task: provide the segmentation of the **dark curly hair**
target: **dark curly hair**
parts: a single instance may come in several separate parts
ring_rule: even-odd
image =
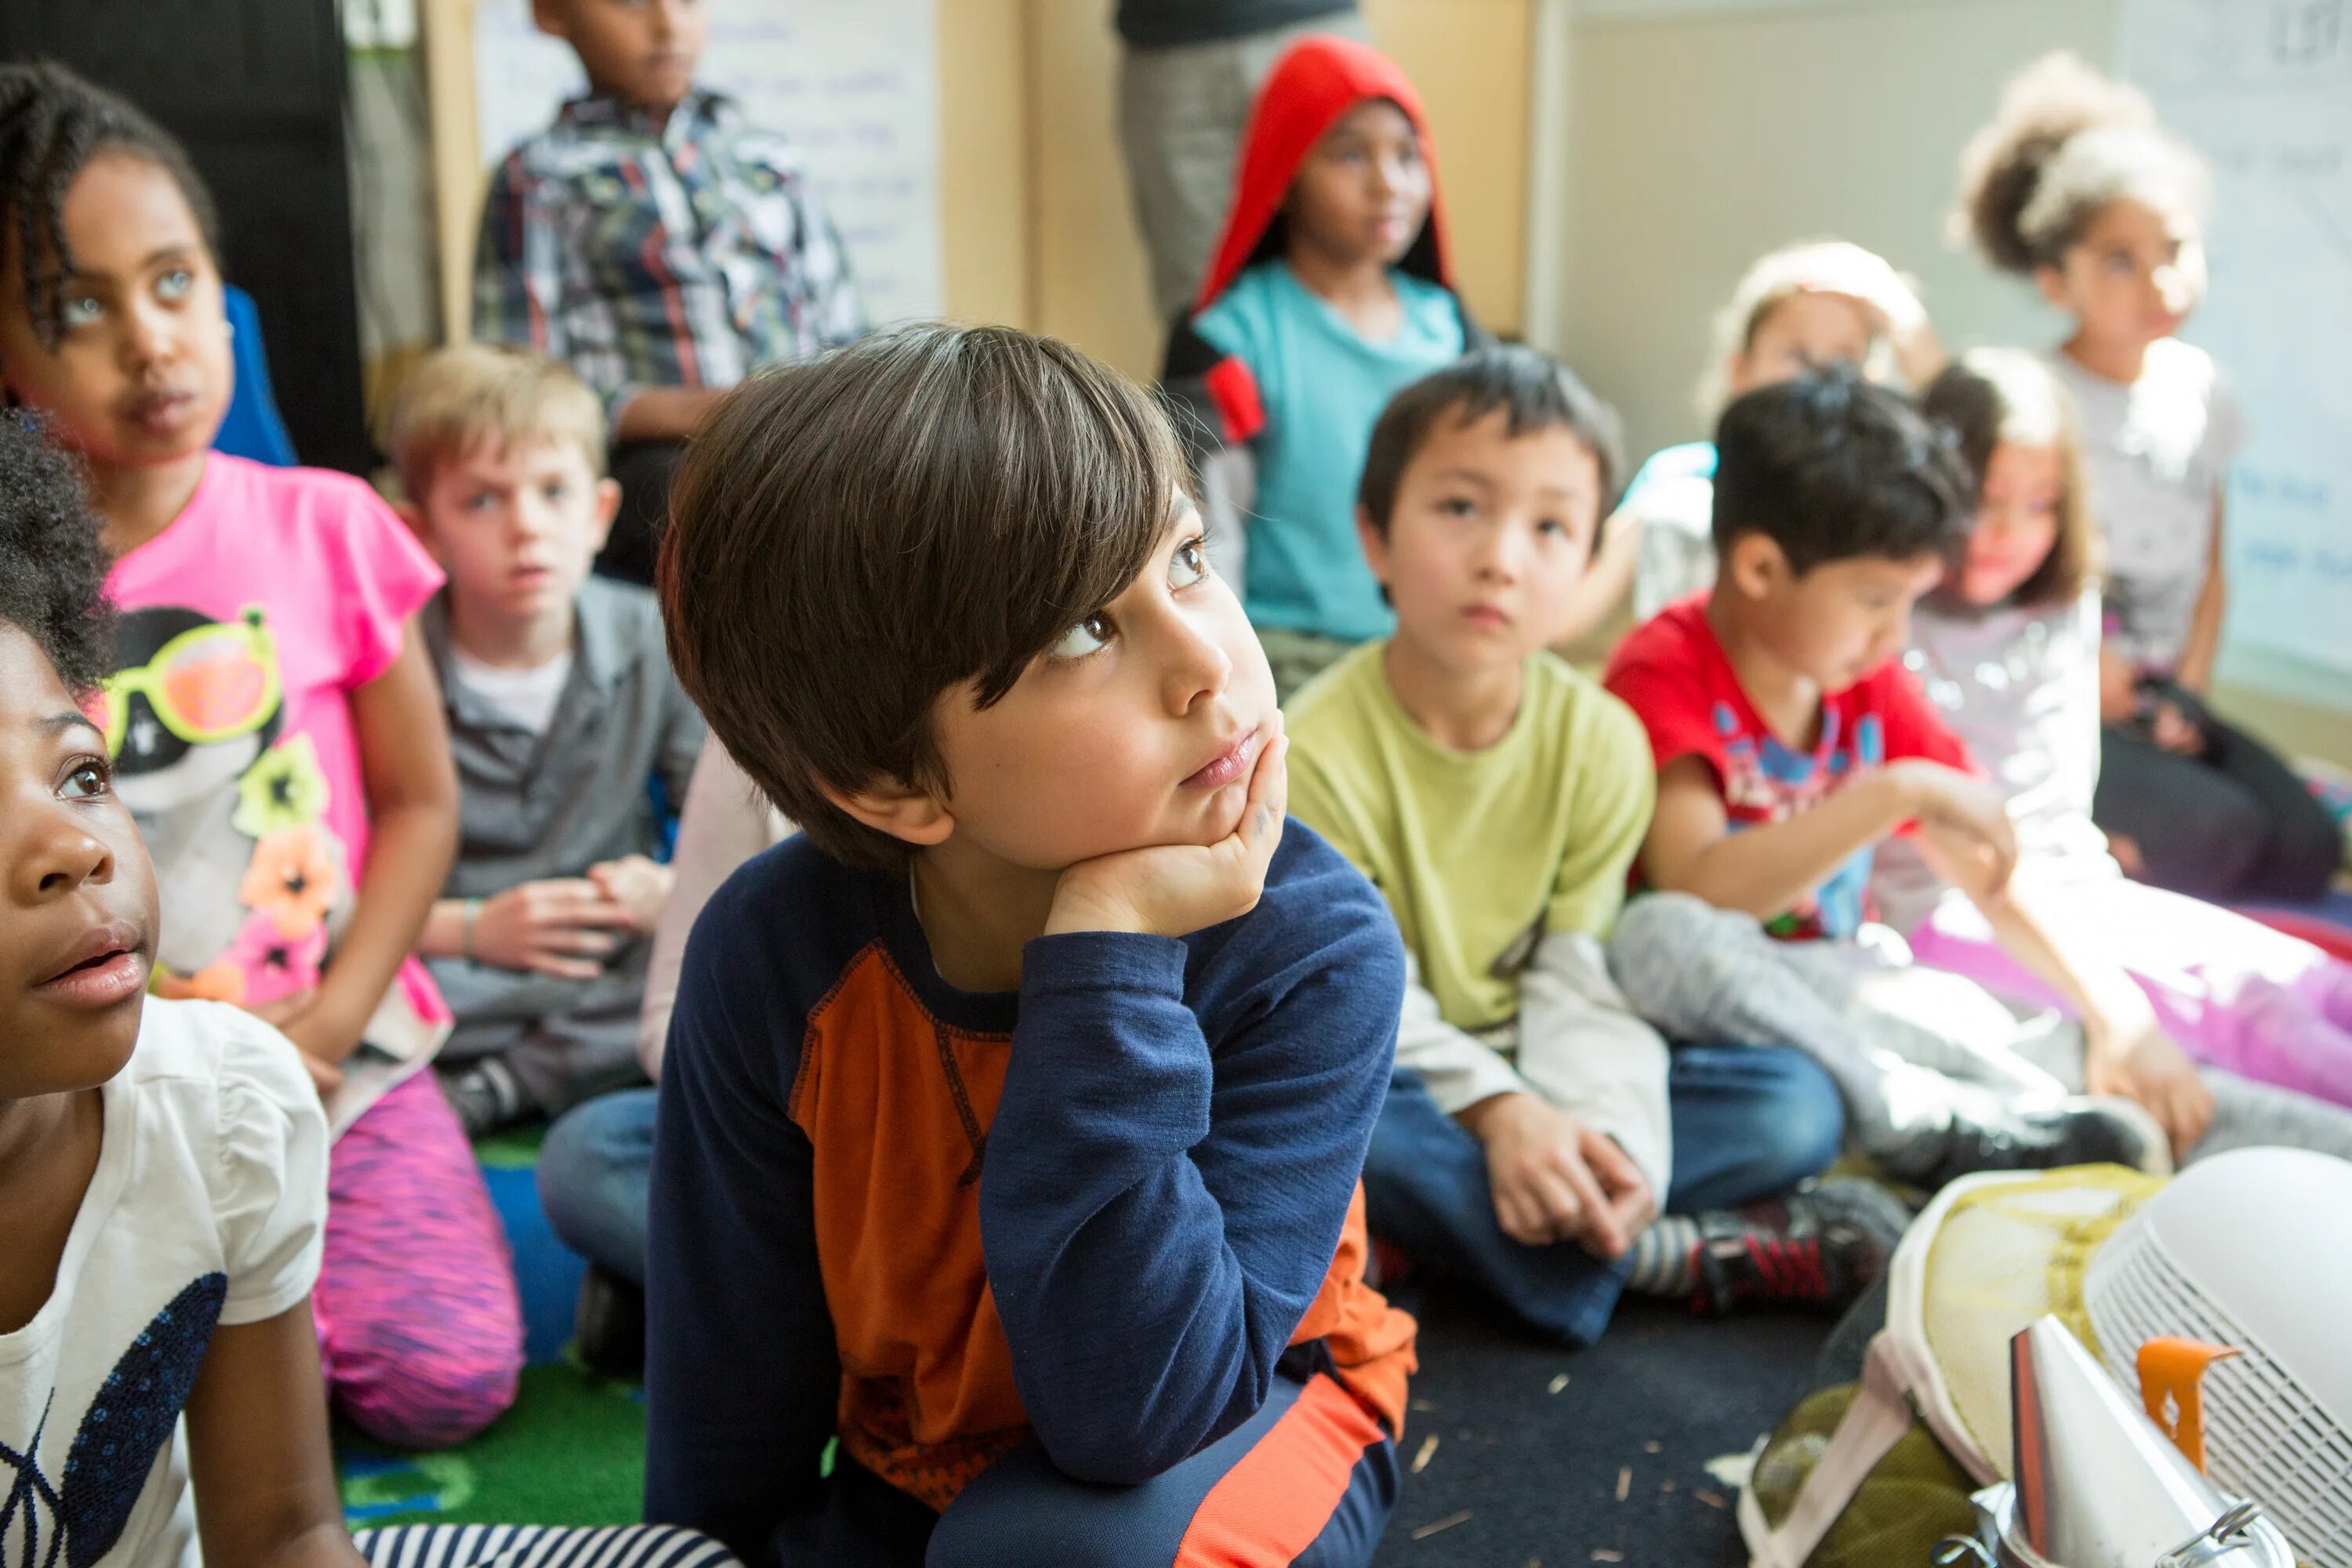
[[[1930,425],[1903,395],[1865,381],[1855,368],[1843,364],[1749,392],[1729,405],[1717,426],[1712,528],[1718,556],[1727,558],[1740,536],[1758,531],[1778,542],[1794,573],[1801,575],[1822,564],[1864,556],[1907,561],[1931,556],[1953,559],[1964,544],[1972,522],[1974,486],[1949,432]]]
[[[2024,274],[2056,264],[2102,207],[2125,197],[2201,218],[2208,196],[2206,166],[2196,152],[2160,131],[2153,107],[2142,92],[2104,76],[2070,53],[2061,51],[2038,59],[2010,80],[1992,121],[1972,136],[1961,156],[1961,188],[1952,222],[1955,238],[1969,238],[1996,268]]]
[[[63,301],[56,279],[74,267],[72,252],[64,231],[63,205],[70,183],[95,156],[106,151],[127,152],[159,167],[179,186],[213,255],[220,252],[216,212],[209,193],[180,142],[126,100],[53,62],[0,64],[0,235],[13,235],[29,320],[44,345],[54,348],[64,332]]]
[[[103,589],[110,561],[101,542],[100,524],[88,507],[80,473],[71,458],[46,439],[37,423],[19,413],[0,413],[0,622],[21,630],[39,647],[68,687],[78,694],[94,689],[112,669],[112,611]]]

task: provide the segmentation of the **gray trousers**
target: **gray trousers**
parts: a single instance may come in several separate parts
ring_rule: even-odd
[[[1362,17],[1335,0],[1334,13],[1236,38],[1154,48],[1122,47],[1118,82],[1118,123],[1139,222],[1150,261],[1152,299],[1163,325],[1189,302],[1201,281],[1230,204],[1240,139],[1257,89],[1284,52],[1299,38],[1318,32],[1369,39]]]
[[[553,1118],[579,1102],[644,1079],[635,1045],[651,946],[650,939],[635,938],[609,958],[604,974],[585,983],[513,972],[456,958],[430,959],[427,966],[456,1017],[455,1029],[437,1058],[442,1066],[456,1068],[494,1055],[504,1058],[534,1110]]]
[[[2084,1037],[2080,1026],[2047,1009],[2021,1016],[1968,979],[1910,963],[1899,942],[1782,942],[1767,936],[1755,920],[1682,894],[1649,894],[1628,903],[1608,949],[1612,973],[1637,1012],[1671,1037],[1707,1044],[1781,1045],[1806,1051],[1832,1076],[1847,1105],[1849,1146],[1903,1175],[1932,1164],[1943,1134],[1958,1121],[1986,1121],[2016,1104],[2050,1102],[2084,1090]],[[2202,1073],[2216,1100],[2213,1122],[2190,1159],[2247,1145],[2281,1143],[2352,1159],[2352,1110],[2210,1068]]]

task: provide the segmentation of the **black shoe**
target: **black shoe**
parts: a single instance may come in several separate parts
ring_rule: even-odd
[[[469,1141],[483,1138],[529,1121],[532,1112],[518,1079],[503,1060],[493,1056],[440,1074],[440,1083]]]
[[[1875,1182],[1851,1178],[1807,1182],[1781,1199],[1698,1216],[1700,1237],[1696,1258],[1699,1285],[1695,1305],[1714,1316],[1758,1306],[1798,1305],[1841,1310],[1885,1275],[1890,1256],[1913,1216],[1903,1202]]]
[[[2081,1164],[2115,1163],[2155,1174],[2168,1174],[2172,1170],[2168,1142],[2159,1124],[2137,1103],[2118,1097],[2077,1097],[2051,1107],[2014,1110],[2006,1108],[1956,1120],[1946,1136],[1941,1157],[1916,1179],[1931,1193],[1957,1177],[1987,1171],[2050,1169]]]
[[[646,1350],[646,1312],[643,1289],[592,1263],[584,1273],[575,1309],[573,1348],[581,1363],[594,1373],[617,1380],[635,1381],[643,1376]]]

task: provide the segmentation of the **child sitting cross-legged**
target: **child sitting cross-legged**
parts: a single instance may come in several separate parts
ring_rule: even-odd
[[[1757,1299],[1842,1301],[1876,1278],[1906,1215],[1890,1195],[1866,1183],[1826,1183],[1781,1198],[1835,1158],[1842,1122],[1835,1086],[1813,1061],[1790,1048],[1669,1047],[1609,981],[1601,954],[1652,809],[1653,780],[1639,724],[1620,702],[1544,648],[1587,564],[1619,464],[1615,416],[1570,374],[1532,349],[1485,349],[1405,388],[1374,426],[1359,510],[1365,553],[1397,611],[1396,635],[1354,652],[1304,690],[1291,706],[1294,808],[1381,888],[1404,937],[1412,969],[1392,1079],[1365,1169],[1371,1226],[1419,1262],[1475,1280],[1532,1325],[1579,1345],[1600,1336],[1622,1287],[1698,1299],[1718,1311]]]
[[[2091,815],[2099,766],[2100,595],[2092,579],[2095,531],[2085,503],[2082,441],[2064,386],[2047,362],[2019,350],[1971,350],[1929,387],[1924,410],[1954,432],[1979,483],[1979,501],[1966,552],[1913,615],[1910,664],[1929,699],[2005,794],[2039,909],[2069,942],[2103,950],[2146,991],[2166,1030],[2207,1066],[2218,1127],[2237,1120],[2241,1102],[2268,1101],[2267,1141],[2352,1156],[2352,968],[2312,945],[2231,910],[2123,877]],[[2045,1005],[2064,1001],[2009,958],[1968,900],[1951,895],[1908,845],[1892,845],[1877,858],[1873,886],[1887,922],[1905,934],[1919,961],[1969,975],[1998,994]]]
[[[523,351],[477,343],[443,350],[416,368],[388,412],[384,438],[409,498],[402,511],[447,573],[447,585],[423,608],[420,628],[438,678],[460,784],[459,841],[452,868],[417,942],[457,1019],[440,1059],[448,1095],[472,1136],[563,1110],[638,1077],[634,1045],[652,932],[671,879],[653,859],[659,826],[650,784],[658,778],[672,802],[682,801],[705,729],[667,665],[658,607],[648,590],[589,574],[614,513],[617,488],[603,475],[603,419],[594,395],[560,363]]]
[[[1639,1010],[1675,1033],[1790,1044],[1812,1051],[1840,1081],[1853,1143],[1897,1177],[1929,1188],[1972,1170],[2111,1161],[2158,1170],[2203,1139],[2213,1104],[2183,1052],[2159,1031],[2144,996],[2120,970],[2052,935],[2024,889],[2010,885],[2017,842],[2004,806],[1900,663],[1913,603],[1938,581],[1967,531],[1972,486],[1954,449],[1901,397],[1841,367],[1749,393],[1729,405],[1717,429],[1713,524],[1721,569],[1709,595],[1674,605],[1629,637],[1612,662],[1607,683],[1643,721],[1658,766],[1659,801],[1638,865],[1652,895],[1631,902],[1612,942],[1612,971]],[[2074,1005],[2079,1020],[2018,1017],[1968,981],[1915,965],[1869,921],[1867,886],[1874,847],[1892,835],[1911,835],[1940,875],[1971,897],[2004,948]],[[2087,1078],[2112,1093],[2091,1100],[2066,1095]]]
[[[1171,1563],[1181,1559],[1367,1563],[1393,1497],[1414,1325],[1367,1286],[1359,1173],[1392,1059],[1403,959],[1375,891],[1308,829],[1285,822],[1285,747],[1268,667],[1233,595],[1210,569],[1174,433],[1148,395],[1067,346],[1002,328],[914,328],[755,378],[716,410],[683,468],[660,578],[677,668],[731,756],[802,831],[748,862],[709,900],[688,942],[661,1069],[647,1246],[647,1518],[703,1526],[758,1563]]]

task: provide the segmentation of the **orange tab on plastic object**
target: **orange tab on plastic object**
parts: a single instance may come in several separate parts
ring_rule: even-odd
[[[2237,1349],[2180,1338],[2162,1336],[2147,1340],[2137,1353],[2137,1367],[2144,1406],[2148,1416],[2200,1473],[2206,1467],[2202,1407],[2202,1378],[2212,1362],[2239,1356]]]

